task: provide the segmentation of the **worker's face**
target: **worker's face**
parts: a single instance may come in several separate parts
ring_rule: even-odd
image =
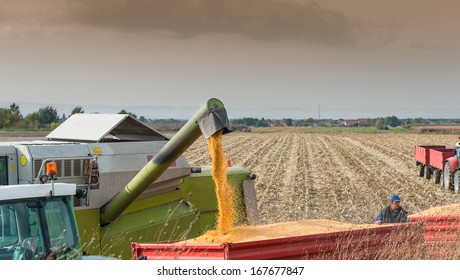
[[[393,211],[397,210],[400,206],[400,201],[392,201],[390,205],[390,206]]]

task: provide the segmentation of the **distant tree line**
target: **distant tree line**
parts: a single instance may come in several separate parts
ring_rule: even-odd
[[[54,129],[61,123],[67,119],[66,115],[59,116],[56,107],[48,106],[41,108],[37,111],[31,113],[24,117],[21,113],[20,108],[16,103],[12,103],[8,108],[0,108],[0,129],[27,129],[25,130]],[[84,113],[84,109],[80,106],[75,106],[70,113],[70,115],[80,113]],[[125,110],[121,110],[118,114],[129,114],[137,119],[136,115]],[[141,117],[143,120],[147,121],[145,118]]]
[[[371,127],[394,127],[416,125],[428,125],[451,124],[460,124],[460,119],[435,119],[413,118],[408,118],[400,119],[395,116],[386,116],[388,117],[368,118],[363,118],[350,120],[338,119],[322,119],[320,120],[311,118],[305,119],[294,119],[290,118],[276,119],[240,118],[231,120],[232,124],[260,127],[279,126],[348,126]]]
[[[52,128],[54,124],[58,123],[60,119],[57,112],[56,108],[49,106],[44,107],[33,113],[29,114],[25,117],[21,114],[20,109],[18,105],[13,103],[7,108],[0,108],[0,129],[31,129]]]
[[[252,127],[289,126],[349,126],[372,127],[392,127],[416,125],[456,124],[460,124],[460,119],[436,119],[410,118],[400,119],[395,116],[386,116],[388,117],[370,118],[364,118],[351,120],[339,119],[322,119],[320,120],[311,118],[305,119],[299,119],[285,118],[281,119],[249,118],[240,118],[231,120],[232,125]],[[53,129],[68,118],[64,114],[60,117],[58,116],[57,109],[51,106],[44,107],[35,112],[33,112],[24,117],[21,113],[19,106],[14,102],[7,108],[0,108],[0,129],[25,129],[29,130],[46,129]],[[168,119],[147,119],[141,115],[138,120],[161,130],[179,130],[186,122],[186,120]],[[69,115],[80,113],[84,113],[84,109],[80,106],[75,106]],[[128,114],[137,119],[137,115],[122,109],[118,114]]]

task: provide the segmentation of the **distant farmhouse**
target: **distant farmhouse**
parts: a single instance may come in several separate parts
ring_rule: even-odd
[[[358,119],[350,119],[348,120],[340,119],[337,121],[337,125],[340,126],[359,126],[366,125],[368,119],[362,118]]]

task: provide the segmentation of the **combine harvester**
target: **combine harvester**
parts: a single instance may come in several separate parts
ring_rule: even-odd
[[[420,177],[424,177],[429,180],[434,176],[434,182],[447,190],[452,190],[453,192],[458,194],[460,190],[460,168],[459,164],[460,152],[460,142],[456,142],[455,148],[443,146],[415,146],[415,153],[416,165],[418,170],[418,174]]]
[[[113,256],[126,259],[131,259],[130,241],[154,242],[170,240],[183,240],[195,237],[216,226],[217,204],[214,184],[210,168],[192,168],[181,154],[202,135],[207,139],[216,132],[222,130],[224,134],[232,131],[224,105],[218,99],[209,99],[171,140],[157,131],[144,125],[129,115],[87,114],[75,114],[47,136],[48,141],[14,142],[0,143],[0,185],[36,186],[38,188],[49,180],[45,168],[48,163],[56,162],[58,182],[75,184],[78,195],[71,198],[75,214],[84,254]],[[240,199],[241,222],[252,223],[257,222],[258,216],[253,179],[256,177],[243,167],[228,167],[228,179]],[[2,230],[0,238],[5,236]]]

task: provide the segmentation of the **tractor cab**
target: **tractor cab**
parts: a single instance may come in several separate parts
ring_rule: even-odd
[[[75,184],[57,184],[0,186],[0,260],[33,260],[56,259],[82,259],[79,237],[70,198],[75,195],[76,189]]]

